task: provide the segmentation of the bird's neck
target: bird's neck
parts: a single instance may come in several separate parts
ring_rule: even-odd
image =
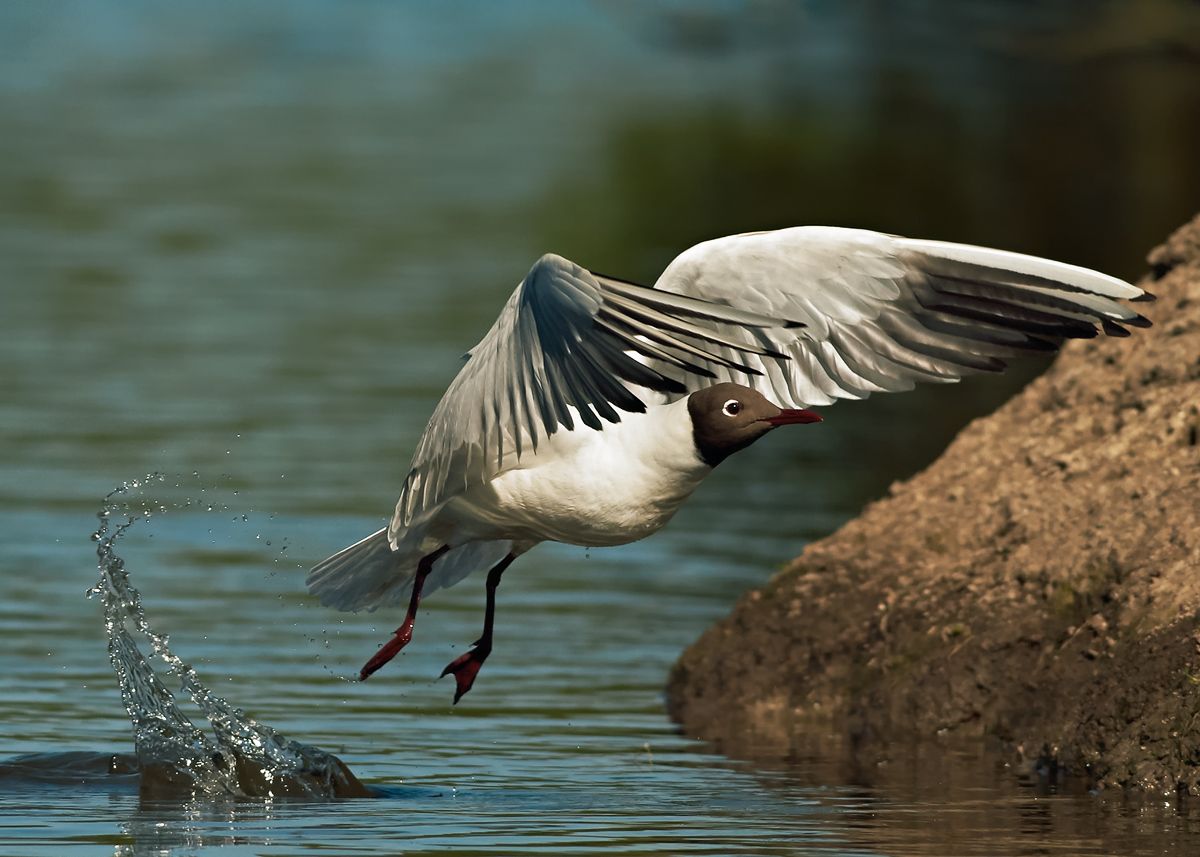
[[[619,438],[625,454],[642,462],[647,467],[677,471],[682,478],[699,481],[713,469],[703,459],[695,443],[693,424],[685,398],[671,403],[649,407],[646,413],[623,415],[622,423],[612,426],[606,426],[605,431],[612,429]]]

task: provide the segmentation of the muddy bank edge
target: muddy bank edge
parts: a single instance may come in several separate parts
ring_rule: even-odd
[[[690,735],[706,739],[731,756],[786,756],[820,740],[861,750],[937,736],[991,742],[1104,786],[1200,790],[1200,215],[1148,256],[1153,272],[1142,284],[1160,298],[1137,306],[1155,325],[1127,337],[1071,341],[1051,369],[998,411],[967,426],[938,461],[805,552],[686,650],[670,673],[668,710]]]

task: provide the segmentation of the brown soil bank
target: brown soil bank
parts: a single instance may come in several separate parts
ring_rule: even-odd
[[[1069,342],[1051,369],[1000,410],[967,426],[938,461],[804,553],[765,587],[742,598],[733,611],[687,650],[672,670],[668,690],[670,713],[685,729],[735,756],[805,753],[817,742],[872,748],[941,734],[968,740],[991,738],[1103,785],[1200,790],[1200,226],[1199,216],[1150,254],[1158,303],[1139,305],[1156,325],[1131,336]]]

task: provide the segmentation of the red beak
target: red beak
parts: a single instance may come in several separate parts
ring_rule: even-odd
[[[804,424],[822,422],[822,417],[812,411],[800,409],[782,409],[778,415],[771,417],[761,419],[760,421],[767,422],[773,426],[777,426],[789,424]]]

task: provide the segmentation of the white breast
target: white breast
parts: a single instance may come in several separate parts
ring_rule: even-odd
[[[455,542],[473,539],[510,539],[521,543],[551,540],[584,546],[618,545],[642,539],[664,526],[712,468],[700,461],[695,449],[686,398],[671,404],[650,406],[646,414],[622,414],[622,423],[606,424],[601,432],[578,425],[572,432],[561,429],[540,445],[536,455],[529,455],[485,485],[478,486],[451,500],[439,517],[454,522]]]

